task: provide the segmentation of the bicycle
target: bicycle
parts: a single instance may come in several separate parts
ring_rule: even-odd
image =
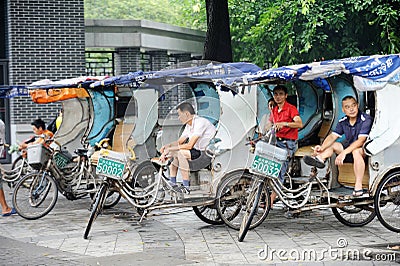
[[[374,219],[375,213],[370,205],[373,204],[373,200],[370,196],[358,197],[338,193],[333,189],[329,189],[318,175],[318,171],[316,167],[311,167],[311,171],[307,180],[296,188],[288,188],[281,183],[278,178],[281,166],[285,159],[285,150],[270,144],[264,140],[260,140],[256,144],[253,162],[249,170],[252,175],[253,183],[248,196],[244,214],[239,228],[238,241],[242,242],[249,230],[254,228],[252,221],[258,209],[262,191],[270,189],[275,192],[283,203],[288,208],[287,217],[294,217],[304,211],[309,211],[313,209],[327,208],[331,208],[336,218],[341,222],[349,226],[356,227],[366,225]],[[352,216],[357,214],[357,218]],[[315,186],[319,187],[316,190]]]
[[[3,168],[0,169],[1,173],[1,177],[3,181],[7,182],[8,186],[11,188],[15,187],[15,185],[19,180],[20,178],[33,170],[29,165],[27,161],[27,158],[21,154],[13,161],[11,168],[11,170],[7,170]],[[10,147],[10,145],[6,144],[0,144],[6,147]]]
[[[41,144],[32,145],[28,147],[28,162],[37,172],[31,173],[24,176],[16,185],[13,196],[13,205],[20,216],[26,219],[31,220],[38,219],[48,214],[54,207],[57,201],[58,195],[58,191],[69,200],[74,200],[82,198],[90,194],[93,198],[99,187],[99,180],[93,173],[86,149],[78,149],[74,152],[78,155],[75,162],[65,155],[60,146],[55,140],[49,140],[47,143],[51,141],[57,145],[59,149],[47,147]],[[120,196],[110,192],[106,206],[111,207],[118,203]]]
[[[96,198],[84,234],[84,239],[88,238],[91,228],[98,215],[102,212],[107,191],[110,189],[117,191],[132,205],[136,207],[141,216],[139,223],[143,220],[146,215],[152,210],[160,208],[177,207],[182,206],[193,207],[196,214],[204,221],[213,224],[224,224],[213,207],[215,199],[204,195],[196,194],[197,191],[188,191],[186,188],[172,185],[165,174],[171,161],[162,164],[157,158],[150,161],[145,161],[137,165],[126,166],[125,161],[122,155],[115,152],[105,151],[105,155],[103,154],[99,159],[96,172],[103,177],[103,181],[96,195]],[[105,167],[108,161],[112,161],[112,164],[122,171]],[[134,150],[129,150],[132,154]]]

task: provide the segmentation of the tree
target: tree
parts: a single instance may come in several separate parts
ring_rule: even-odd
[[[207,22],[207,30],[205,43],[204,48],[204,52],[203,59],[216,61],[221,62],[232,62],[232,52],[230,30],[229,19],[228,4],[228,0],[206,0]]]
[[[324,58],[329,59],[361,55],[388,53],[396,53],[400,51],[400,45],[399,38],[400,34],[398,26],[400,17],[399,6],[400,0],[387,1],[383,0],[272,0],[263,1],[242,0],[230,0],[230,5],[232,37],[235,61],[249,60],[261,66],[271,61],[274,66],[285,64],[289,64],[307,62]]]

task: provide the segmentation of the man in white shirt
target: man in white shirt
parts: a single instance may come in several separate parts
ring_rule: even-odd
[[[214,137],[216,130],[213,124],[205,118],[197,116],[192,105],[188,103],[184,102],[177,107],[178,116],[180,121],[185,125],[185,128],[178,140],[169,144],[163,146],[160,150],[162,153],[160,160],[165,161],[168,156],[173,156],[173,161],[170,167],[170,180],[172,184],[176,184],[176,179],[178,168],[181,170],[183,185],[187,193],[190,184],[189,179],[189,160],[193,161],[200,157],[205,150],[210,140]]]

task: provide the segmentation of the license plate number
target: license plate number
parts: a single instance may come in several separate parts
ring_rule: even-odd
[[[102,157],[100,157],[96,168],[96,174],[100,174],[108,176],[114,178],[122,178],[124,172],[125,166],[125,164],[121,162]]]
[[[55,161],[58,168],[63,168],[69,163],[69,159],[58,153],[57,153],[54,158],[55,158]]]
[[[251,166],[252,170],[258,173],[260,173],[267,176],[274,177],[278,178],[281,168],[282,168],[282,164],[278,162],[262,157],[258,156],[260,155],[255,155],[253,162]]]

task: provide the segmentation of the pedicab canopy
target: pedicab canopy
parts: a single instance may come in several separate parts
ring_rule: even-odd
[[[212,62],[198,66],[193,66],[149,72],[140,71],[128,73],[129,74],[109,78],[95,82],[90,85],[91,88],[97,88],[112,85],[128,85],[135,88],[139,88],[144,81],[151,79],[154,85],[158,79],[160,84],[177,83],[194,81],[214,81],[214,83],[221,83],[225,85],[233,84],[238,78],[246,74],[256,73],[261,70],[258,66],[250,63],[239,62],[235,63],[219,63]]]
[[[29,89],[29,94],[34,102],[38,104],[55,102],[62,101],[75,98],[88,98],[89,96],[87,89],[91,83],[100,80],[107,78],[109,76],[86,76],[82,77],[53,81],[46,79],[35,82],[26,87]]]
[[[398,84],[400,80],[400,54],[393,54],[391,55],[383,55],[363,56],[309,63],[282,67],[260,71],[254,74],[250,74],[246,77],[248,81],[275,81],[279,80],[286,81],[296,80],[317,81],[342,74],[348,74],[353,76],[355,87],[361,91],[368,91],[382,89],[387,83]]]

